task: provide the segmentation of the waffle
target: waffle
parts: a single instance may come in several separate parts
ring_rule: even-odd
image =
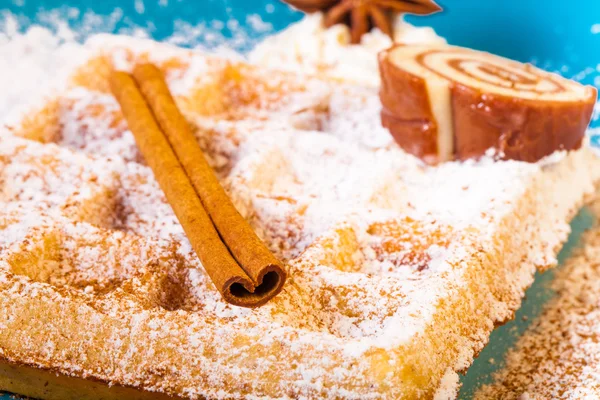
[[[313,398],[453,398],[459,385],[457,372],[465,370],[487,341],[493,326],[511,318],[536,270],[554,265],[556,252],[569,234],[568,221],[593,190],[600,173],[599,162],[588,147],[569,153],[557,153],[535,164],[494,161],[493,157],[429,168],[397,147],[379,120],[380,105],[377,90],[336,81],[267,70],[233,60],[129,38],[98,36],[85,44],[86,61],[73,69],[68,85],[2,133],[0,144],[1,209],[0,216],[0,352],[4,369],[14,373],[0,376],[0,388],[39,398]],[[206,275],[150,171],[140,156],[115,99],[110,94],[107,77],[112,68],[129,70],[134,63],[149,60],[159,65],[209,160],[240,212],[290,271],[284,290],[262,308],[244,309],[226,304]]]
[[[495,382],[480,389],[474,398],[481,399],[495,398],[532,400],[537,399],[597,399],[600,395],[600,350],[598,338],[600,323],[600,311],[598,305],[600,274],[599,264],[600,256],[600,226],[597,219],[600,214],[600,199],[597,198],[590,209],[596,220],[592,229],[584,234],[580,246],[568,259],[557,273],[552,287],[558,295],[547,305],[542,313],[520,339],[514,349],[509,352],[506,358],[506,365],[495,377]]]

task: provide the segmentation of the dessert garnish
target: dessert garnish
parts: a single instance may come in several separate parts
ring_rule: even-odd
[[[327,28],[339,23],[343,23],[349,26],[351,34],[351,42],[355,44],[360,43],[362,35],[376,27],[393,39],[393,17],[400,13],[408,13],[420,15],[426,15],[442,10],[433,0],[284,0],[289,4],[302,11],[310,13],[321,11],[324,13],[324,23]]]
[[[206,160],[192,131],[177,106],[159,69],[151,64],[140,64],[135,67],[132,75],[118,71],[113,72],[110,79],[111,90],[117,99],[140,151],[153,172],[182,226],[193,248],[211,279],[226,301],[237,306],[254,307],[262,305],[281,291],[287,275],[285,267],[269,250],[235,208]]]
[[[4,206],[0,212],[0,311],[3,326],[0,332],[0,388],[34,398],[123,399],[308,398],[455,398],[460,375],[486,343],[494,326],[512,318],[536,269],[552,267],[573,213],[594,191],[600,176],[600,161],[587,146],[558,159],[550,168],[534,168],[521,162],[452,163],[424,170],[420,161],[388,143],[392,138],[381,126],[379,96],[371,89],[326,77],[291,74],[145,40],[102,35],[75,49],[64,72],[65,87],[22,118],[0,136],[0,186]],[[152,59],[161,60],[161,69],[177,92],[176,103],[194,119],[204,153],[228,182],[227,193],[251,210],[253,222],[283,254],[289,277],[282,292],[260,309],[246,310],[225,303],[204,272],[150,168],[145,165],[114,97],[106,94],[113,66],[137,64]],[[127,75],[121,101],[142,107],[140,115],[152,125],[135,134],[154,136],[160,127],[135,84]],[[184,168],[167,156],[164,167]],[[206,98],[215,103],[210,108],[228,113],[208,113]],[[151,166],[159,162],[145,154]]]
[[[445,45],[398,45],[379,54],[379,63],[382,82],[380,96],[383,107],[381,115],[383,125],[388,128],[398,144],[408,152],[421,158],[428,163],[481,157],[490,148],[495,149],[499,158],[534,162],[558,150],[573,150],[580,147],[596,101],[596,90],[532,66],[476,50]]]

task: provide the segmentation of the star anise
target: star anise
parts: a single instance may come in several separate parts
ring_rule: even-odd
[[[352,43],[360,43],[361,36],[376,26],[388,36],[393,37],[393,17],[399,13],[408,13],[422,15],[430,14],[442,10],[433,0],[284,0],[295,8],[308,13],[323,11],[325,16],[324,23],[327,28],[339,23],[346,23],[350,28]]]

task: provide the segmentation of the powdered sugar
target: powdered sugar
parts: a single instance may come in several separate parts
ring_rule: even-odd
[[[5,118],[11,118],[10,113],[17,113],[11,120],[18,120],[21,116],[17,111],[24,106],[30,106],[32,101],[40,102],[42,93],[48,93],[64,84],[65,74],[60,71],[64,71],[65,64],[72,65],[86,56],[79,45],[73,42],[63,44],[60,38],[52,34],[49,30],[38,27],[33,27],[24,34],[8,34],[0,37],[0,68],[3,72],[0,76],[0,84],[3,89],[3,94],[0,98],[0,117]]]
[[[481,389],[476,397],[482,399],[492,398],[519,399],[563,398],[568,399],[595,398],[600,391],[600,371],[598,370],[600,350],[597,338],[600,333],[598,303],[599,286],[597,261],[600,256],[600,233],[597,222],[592,230],[584,234],[582,245],[566,262],[557,275],[553,285],[558,294],[556,298],[549,303],[544,311],[519,341],[514,349],[508,354],[506,367],[497,374],[495,383]],[[591,208],[597,218],[600,203],[596,200]]]
[[[597,178],[593,158],[586,149],[541,165],[485,160],[428,168],[393,144],[380,124],[376,89],[251,67],[189,51],[138,40],[100,36],[85,44],[90,61],[66,90],[57,94],[46,108],[3,135],[1,171],[11,218],[19,222],[3,229],[12,244],[3,254],[2,273],[13,278],[1,281],[21,295],[6,302],[6,313],[24,312],[20,305],[58,317],[41,330],[49,344],[39,349],[35,340],[25,346],[0,335],[1,348],[10,349],[18,360],[96,378],[191,397],[263,396],[268,397],[367,397],[432,395],[444,381],[448,394],[456,383],[454,370],[465,367],[485,341],[493,323],[510,317],[534,271],[534,260],[552,263],[553,249],[561,243],[567,219]],[[114,99],[106,93],[105,74],[114,64],[128,69],[135,60],[146,56],[162,66],[207,155],[239,209],[272,249],[287,262],[291,277],[283,292],[259,310],[244,310],[224,303],[204,272],[149,169],[143,165]],[[83,356],[88,347],[101,348],[110,356],[91,360]],[[62,328],[74,331],[68,342],[56,334]],[[426,389],[418,382],[420,373],[433,379]],[[32,193],[16,195],[9,182],[20,182],[19,189]],[[205,99],[212,100],[215,111],[207,113]],[[74,351],[67,361],[60,351]]]
[[[103,35],[91,38],[84,46],[64,43],[38,28],[14,37],[0,51],[19,55],[32,81],[13,84],[14,74],[0,77],[13,97],[0,108],[18,117],[2,135],[0,165],[3,207],[0,281],[10,298],[2,306],[8,317],[32,313],[24,329],[41,324],[29,343],[15,343],[6,333],[20,328],[9,323],[0,335],[0,350],[14,360],[54,368],[62,372],[191,397],[414,397],[439,393],[450,396],[456,391],[456,371],[471,363],[473,355],[485,342],[493,323],[510,317],[537,265],[545,267],[553,262],[554,250],[564,239],[567,219],[597,178],[594,160],[586,150],[539,165],[485,160],[428,168],[398,149],[380,123],[377,89],[243,66],[232,70],[228,61],[143,40]],[[100,53],[113,65],[127,70],[142,54],[165,67],[169,82],[209,159],[244,216],[290,268],[291,278],[282,294],[260,310],[245,310],[224,303],[207,277],[149,169],[144,166],[113,98],[93,82],[105,72],[91,68],[77,83],[62,91],[74,66]],[[376,86],[374,52],[390,43],[379,31],[366,36],[363,46],[343,47],[344,27],[325,32],[316,25],[309,41],[323,42],[328,64],[355,55],[363,62],[337,66],[340,76],[353,80],[363,73],[368,85]],[[44,126],[44,135],[24,123],[12,105],[34,88],[33,101],[57,103],[35,127]],[[404,40],[431,40],[430,32],[401,24]],[[203,112],[206,97],[226,104],[222,114]],[[181,33],[205,35],[211,27],[184,26]],[[58,76],[40,95],[36,90],[45,84],[49,73]],[[106,355],[92,359],[86,354],[100,347]],[[310,74],[310,65],[288,65]],[[315,51],[311,44],[298,53]],[[310,53],[309,64],[321,56]],[[257,29],[269,28],[254,19]],[[426,375],[429,388],[418,380]],[[307,17],[302,29],[315,21]]]

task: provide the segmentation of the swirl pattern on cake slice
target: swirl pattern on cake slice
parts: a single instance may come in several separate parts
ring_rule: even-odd
[[[379,58],[382,81],[380,96],[383,106],[382,121],[402,148],[432,163],[449,160],[481,157],[490,148],[495,149],[501,158],[534,162],[558,150],[571,150],[579,148],[591,117],[596,98],[596,90],[541,70],[529,64],[523,64],[487,53],[453,46],[409,46],[399,45],[380,54]]]

